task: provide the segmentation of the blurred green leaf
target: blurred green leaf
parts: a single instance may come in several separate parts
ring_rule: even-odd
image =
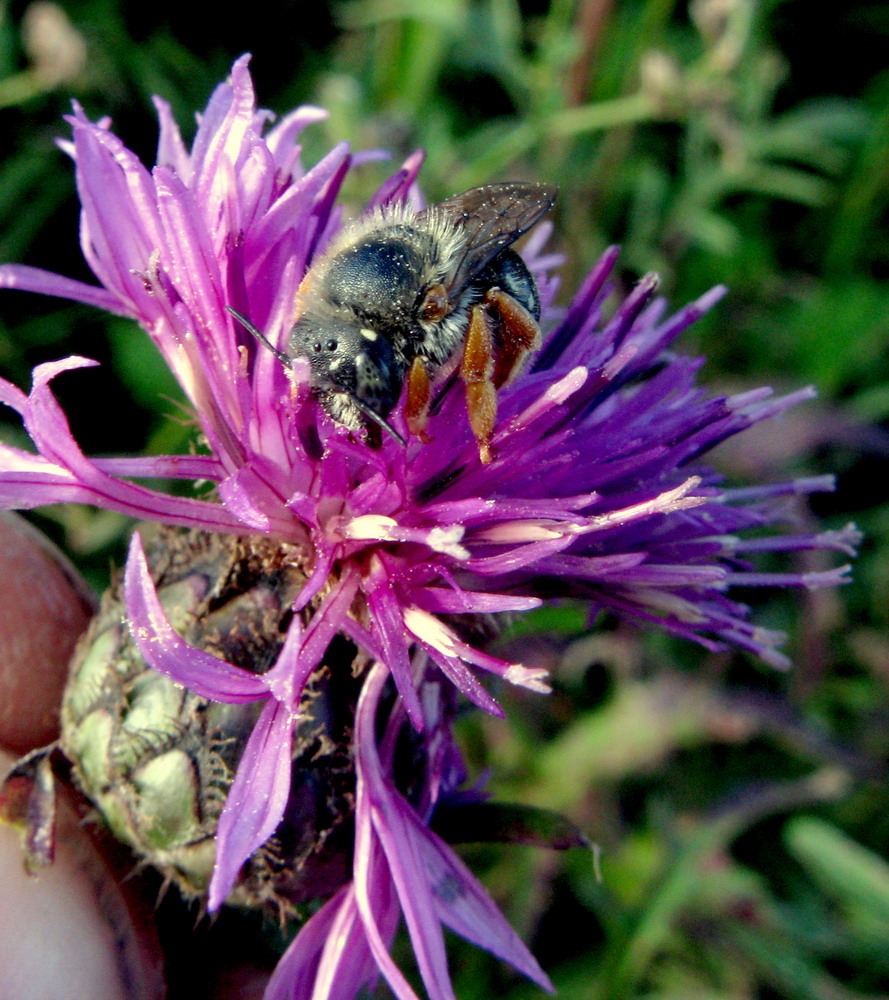
[[[865,848],[831,824],[817,818],[800,816],[788,823],[785,834],[788,847],[824,889],[844,907],[860,909],[883,928],[884,938],[889,943],[889,862]]]

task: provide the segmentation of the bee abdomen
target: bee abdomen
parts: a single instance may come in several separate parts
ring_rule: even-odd
[[[508,294],[525,308],[537,322],[540,318],[540,301],[536,283],[523,259],[514,251],[507,249],[497,256],[487,267],[480,278],[486,288],[498,287]]]

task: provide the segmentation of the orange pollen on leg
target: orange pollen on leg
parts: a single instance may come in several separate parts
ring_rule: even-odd
[[[484,308],[476,305],[471,312],[470,322],[465,342],[461,370],[461,378],[467,383],[474,383],[488,379],[493,369],[492,342],[491,329]]]
[[[425,431],[428,421],[428,411],[431,398],[431,385],[428,373],[423,363],[419,358],[415,357],[408,374],[408,385],[405,409],[405,415],[410,432],[421,439],[425,443],[431,440]]]

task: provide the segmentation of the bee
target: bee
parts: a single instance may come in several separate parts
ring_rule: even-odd
[[[527,355],[539,345],[540,301],[536,284],[524,261],[510,246],[550,210],[557,196],[556,187],[524,183],[502,183],[475,188],[416,212],[404,205],[388,206],[345,228],[307,272],[297,295],[296,316],[285,351],[279,351],[244,317],[229,311],[289,369],[296,358],[308,359],[311,387],[324,408],[336,422],[354,430],[376,426],[405,443],[387,420],[406,386],[404,413],[409,432],[428,442],[427,425],[434,387],[457,369],[464,384],[469,422],[483,463],[493,460],[490,442],[496,419],[498,390],[517,373]]]

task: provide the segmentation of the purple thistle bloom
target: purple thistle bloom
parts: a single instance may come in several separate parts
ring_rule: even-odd
[[[642,280],[609,320],[602,315],[617,251],[606,252],[558,323],[547,322],[557,284],[540,249],[548,227],[540,226],[523,251],[541,289],[545,344],[521,376],[501,391],[491,464],[481,464],[460,392],[444,390],[428,423],[433,443],[384,441],[376,450],[330,420],[308,388],[308,367],[296,362],[292,380],[272,354],[257,347],[225,309],[232,305],[281,347],[288,342],[300,280],[341,224],[336,195],[353,161],[343,144],[306,172],[300,164],[298,134],[324,112],[301,107],[265,133],[271,116],[256,109],[246,57],[208,102],[190,153],[161,100],[158,164],[149,172],[112,133],[74,108],[71,144],[82,205],[81,244],[100,286],[91,286],[25,266],[0,266],[0,285],[69,298],[133,318],[147,331],[183,387],[206,443],[206,454],[94,460],[81,453],[50,387],[56,375],[96,363],[76,356],[36,368],[30,395],[0,379],[0,400],[20,413],[37,453],[0,444],[0,506],[23,508],[74,500],[173,525],[281,540],[304,549],[312,571],[296,610],[315,608],[308,623],[296,614],[274,668],[257,676],[186,644],[171,627],[158,600],[136,535],[125,572],[128,613],[140,651],[152,666],[206,698],[226,702],[264,701],[220,818],[210,908],[224,902],[246,858],[272,834],[283,816],[289,786],[292,724],[304,686],[335,635],[344,634],[378,663],[367,676],[356,718],[357,807],[353,877],[307,923],[283,958],[266,996],[350,997],[382,971],[399,999],[415,995],[387,954],[402,913],[430,997],[451,997],[441,923],[502,958],[548,989],[548,980],[464,866],[428,826],[435,803],[451,778],[448,726],[440,708],[442,677],[483,710],[503,714],[481,681],[485,671],[536,691],[548,690],[542,672],[499,659],[461,638],[460,617],[532,609],[553,596],[578,598],[718,649],[740,646],[775,666],[785,666],[779,634],[756,627],[729,588],[750,585],[818,587],[844,582],[848,567],[800,574],[757,573],[744,553],[823,549],[853,554],[856,531],[744,538],[741,534],[775,526],[785,517],[784,498],[833,488],[828,476],[742,490],[725,489],[699,457],[716,443],[813,395],[809,389],[778,399],[768,389],[730,397],[710,396],[694,382],[700,362],[670,353],[672,342],[724,293],[718,287],[669,318],[652,275]],[[393,742],[406,717],[426,744],[424,801],[408,803],[392,782]],[[371,208],[404,199],[420,204],[413,184],[422,159],[415,155],[377,192]],[[215,499],[178,498],[133,483],[140,478],[188,479],[215,483]],[[399,694],[381,741],[375,737],[382,684],[391,675]],[[389,419],[407,438],[402,402]]]

